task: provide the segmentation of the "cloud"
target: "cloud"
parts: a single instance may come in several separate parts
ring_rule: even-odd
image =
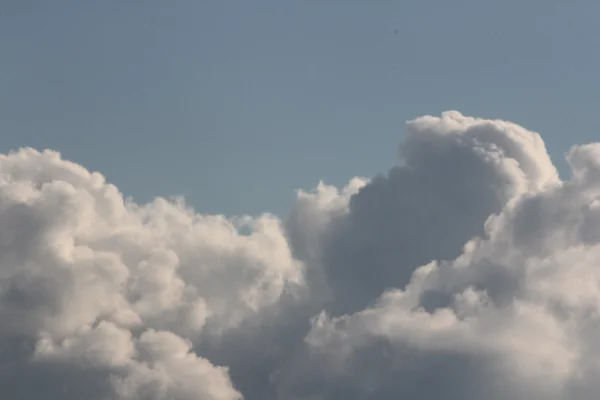
[[[459,255],[462,247],[471,237],[483,234],[484,223],[488,216],[501,210],[508,201],[524,193],[534,193],[557,181],[557,172],[549,159],[540,136],[518,126],[503,122],[475,120],[450,111],[441,118],[424,117],[408,123],[408,136],[399,148],[402,165],[392,169],[384,176],[376,177],[357,194],[349,198],[347,213],[340,217],[332,214],[333,221],[327,226],[332,232],[313,248],[321,246],[319,260],[311,260],[311,264],[319,263],[332,290],[331,309],[338,313],[352,312],[365,307],[388,287],[404,287],[415,268],[434,259],[450,259]],[[321,187],[317,202],[327,195]]]
[[[202,399],[238,399],[240,395],[231,382],[226,366],[217,366],[193,352],[193,341],[204,335],[214,335],[232,328],[266,308],[273,307],[284,293],[302,282],[302,264],[293,258],[280,221],[273,216],[265,215],[255,218],[228,219],[222,216],[203,216],[192,211],[180,200],[157,199],[150,204],[138,205],[124,199],[114,186],[106,183],[102,176],[60,158],[58,153],[26,149],[0,157],[0,319],[0,347],[10,347],[15,354],[1,363],[5,373],[0,375],[2,392],[9,398],[45,398]]]
[[[0,392],[8,398],[39,399],[262,399],[297,400],[418,398],[427,399],[521,399],[588,400],[596,397],[600,375],[600,271],[600,143],[573,147],[567,156],[573,174],[561,181],[538,134],[510,122],[467,117],[453,111],[437,117],[427,116],[409,121],[399,149],[399,164],[381,176],[351,179],[343,189],[320,183],[314,191],[300,191],[290,213],[282,219],[272,215],[233,217],[197,214],[181,199],[157,199],[143,206],[125,198],[101,176],[61,158],[57,152],[24,149],[0,157]]]

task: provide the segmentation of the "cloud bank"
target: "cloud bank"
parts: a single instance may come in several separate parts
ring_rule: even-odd
[[[343,189],[320,183],[313,191],[300,191],[289,215],[282,218],[271,215],[232,217],[198,214],[181,199],[159,199],[140,205],[126,198],[100,175],[64,159],[57,152],[23,149],[0,157],[0,392],[4,398],[87,400],[262,400],[405,399],[593,400],[600,389],[600,167],[600,144],[574,146],[566,156],[572,172],[568,180],[560,179],[539,135],[510,122],[472,118],[453,111],[409,121],[399,149],[399,164],[385,174],[369,179],[354,177]]]

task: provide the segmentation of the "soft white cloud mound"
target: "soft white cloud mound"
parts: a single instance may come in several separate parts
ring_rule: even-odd
[[[291,213],[282,220],[272,215],[236,218],[198,214],[179,199],[158,199],[142,206],[127,200],[101,176],[60,158],[59,153],[26,149],[0,157],[0,391],[5,398],[40,399],[247,399],[314,400],[344,399],[594,400],[600,390],[600,182],[600,144],[574,146],[567,156],[573,176],[561,182],[539,135],[509,122],[469,118],[455,111],[411,120],[399,149],[400,165],[372,179],[354,178],[341,190],[321,182],[314,191],[300,191]]]
[[[0,340],[15,341],[28,348],[14,355],[24,363],[18,376],[0,386],[9,390],[9,398],[21,398],[22,393],[38,398],[31,388],[38,364],[51,368],[52,364],[75,370],[97,369],[105,378],[108,393],[123,399],[237,399],[240,395],[232,386],[227,371],[194,354],[187,340],[196,341],[203,335],[231,329],[265,308],[273,307],[284,292],[302,282],[302,264],[293,259],[279,220],[269,215],[233,221],[221,216],[197,215],[180,201],[169,202],[163,199],[141,206],[125,201],[115,187],[106,183],[100,174],[91,174],[81,167],[63,160],[56,152],[25,149],[0,158]],[[51,382],[56,398],[63,396],[73,378],[66,372],[56,379],[66,382]],[[89,391],[84,398],[105,398],[106,393]],[[242,226],[251,233],[245,236],[238,232]],[[47,390],[40,386],[39,396]]]

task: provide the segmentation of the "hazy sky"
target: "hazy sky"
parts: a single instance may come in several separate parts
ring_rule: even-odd
[[[292,203],[295,189],[314,187],[320,178],[339,186],[355,175],[371,176],[392,166],[406,120],[455,108],[467,115],[511,120],[541,133],[559,167],[569,144],[591,142],[600,132],[598,124],[600,54],[596,50],[599,33],[600,2],[588,0],[420,1],[345,1],[74,0],[4,0],[0,7],[0,153],[23,146],[54,149],[89,168],[103,173],[125,193],[143,202],[156,195],[184,194],[199,211],[233,214],[267,211],[284,212]]]

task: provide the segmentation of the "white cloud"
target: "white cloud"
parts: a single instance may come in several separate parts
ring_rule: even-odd
[[[471,399],[486,397],[502,399],[592,399],[599,388],[595,382],[598,376],[596,335],[600,326],[599,310],[600,280],[596,267],[600,246],[586,238],[597,239],[600,225],[591,226],[590,221],[596,221],[598,190],[596,184],[600,171],[596,145],[576,148],[568,154],[574,177],[570,182],[559,181],[538,136],[508,123],[475,120],[451,113],[438,118],[426,117],[411,122],[409,132],[419,142],[408,147],[413,152],[424,146],[435,146],[435,156],[443,154],[446,142],[469,143],[470,148],[497,171],[500,180],[487,182],[501,190],[503,207],[483,224],[486,230],[466,244],[461,254],[447,261],[429,251],[435,261],[413,269],[408,286],[388,284],[387,291],[366,309],[331,317],[323,313],[314,322],[306,341],[313,362],[301,360],[290,376],[304,374],[305,369],[330,368],[326,373],[312,373],[310,382],[288,382],[293,398],[309,398],[313,395],[334,399],[344,393],[342,386],[355,385],[353,398],[389,398],[393,397]],[[433,377],[453,376],[453,383],[438,391],[432,388],[433,381],[425,379],[420,386],[413,380]],[[330,390],[326,394],[294,395],[310,386]],[[388,253],[390,265],[401,266],[407,255]],[[360,372],[366,368],[373,368],[378,380],[376,386]],[[349,272],[354,268],[374,268],[349,263],[345,267]],[[378,352],[387,353],[374,362],[371,357]],[[487,185],[483,185],[471,195],[476,198]],[[456,361],[440,365],[439,357]],[[432,222],[432,227],[442,231],[446,228]],[[446,203],[442,212],[453,212]],[[413,372],[403,371],[411,363]],[[439,169],[435,175],[444,178]],[[502,381],[502,389],[494,385]],[[410,159],[405,168],[411,168]]]
[[[182,202],[159,199],[142,206],[125,201],[115,187],[106,183],[100,174],[91,174],[81,167],[63,160],[56,152],[25,149],[0,158],[0,316],[3,321],[0,338],[30,343],[31,350],[22,351],[23,364],[21,374],[13,383],[2,382],[11,397],[19,397],[20,380],[32,379],[26,365],[57,363],[75,368],[97,369],[114,396],[122,392],[121,398],[233,399],[239,396],[229,380],[227,371],[192,353],[183,338],[196,342],[204,335],[214,334],[233,328],[265,308],[273,307],[285,292],[302,283],[302,264],[292,257],[279,220],[269,215],[235,221],[222,216],[204,216],[195,213]],[[148,360],[140,360],[143,349],[149,350]],[[250,232],[247,236],[239,233],[242,225]],[[95,393],[84,393],[84,398],[94,398]]]
[[[426,399],[527,399],[584,400],[596,398],[600,373],[600,274],[596,266],[600,257],[600,144],[576,146],[566,156],[573,172],[569,180],[560,180],[539,135],[509,122],[477,119],[449,111],[440,117],[425,116],[407,123],[407,135],[399,147],[400,163],[385,174],[371,179],[354,178],[341,190],[320,182],[315,191],[300,191],[290,214],[283,221],[272,215],[236,218],[198,214],[181,200],[157,199],[143,206],[127,200],[100,175],[66,161],[55,152],[26,149],[0,157],[0,355],[0,390],[7,398],[90,399],[309,399],[421,398]]]

